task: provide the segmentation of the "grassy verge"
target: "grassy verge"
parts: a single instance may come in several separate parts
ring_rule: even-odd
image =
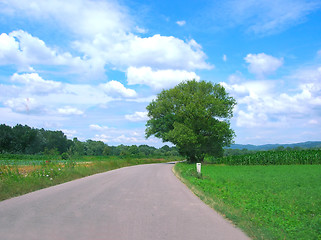
[[[321,165],[295,165],[273,166],[236,166],[214,165],[211,164],[202,166],[202,177],[197,177],[195,164],[191,165],[186,163],[180,163],[175,165],[175,171],[186,184],[204,201],[232,221],[254,239],[321,239]]]
[[[172,161],[172,159],[140,158],[131,158],[121,159],[114,157],[109,158],[93,157],[88,156],[77,159],[63,161],[55,158],[51,160],[45,157],[46,160],[41,160],[41,156],[36,159],[20,159],[17,157],[14,159],[6,159],[0,161],[0,201],[13,197],[44,188],[62,183],[97,173],[103,172],[123,167],[141,164],[156,163]]]

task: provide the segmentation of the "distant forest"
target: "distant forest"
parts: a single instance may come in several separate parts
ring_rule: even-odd
[[[23,154],[33,154],[56,155],[67,153],[70,155],[81,155],[106,156],[110,155],[117,156],[128,156],[132,155],[139,156],[180,156],[176,147],[170,147],[166,145],[158,149],[147,145],[142,145],[138,146],[134,145],[128,146],[123,145],[115,146],[109,146],[101,141],[97,141],[89,140],[82,142],[75,138],[73,140],[67,139],[66,135],[61,131],[55,131],[32,128],[26,125],[24,126],[19,124],[13,127],[2,124],[0,126],[0,153]]]

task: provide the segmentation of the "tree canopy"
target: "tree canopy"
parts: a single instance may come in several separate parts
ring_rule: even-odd
[[[206,154],[214,156],[223,156],[223,147],[231,144],[235,135],[234,131],[230,127],[229,119],[233,116],[233,108],[236,104],[235,99],[226,92],[224,87],[218,84],[213,84],[209,82],[192,80],[180,83],[175,87],[168,90],[164,90],[157,95],[157,99],[152,101],[147,107],[149,120],[147,121],[145,134],[147,138],[153,135],[163,140],[163,142],[171,142],[177,146],[180,154],[186,156],[188,161],[193,162],[203,161]]]
[[[73,138],[73,140],[67,139],[67,136],[61,131],[54,131],[32,128],[26,125],[24,126],[20,124],[13,127],[4,124],[0,124],[0,154],[31,154],[58,155],[63,154],[66,156],[81,156],[85,155],[98,156],[116,156],[127,157],[174,156],[180,156],[175,146],[170,147],[166,145],[158,149],[152,146],[145,145],[135,146],[137,145],[126,146],[122,144],[118,146],[111,146],[101,141],[87,140],[83,142],[78,140],[77,138]]]

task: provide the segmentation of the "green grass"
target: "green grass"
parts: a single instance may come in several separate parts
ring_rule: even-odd
[[[202,177],[198,177],[196,173],[196,168],[194,164],[180,163],[175,166],[175,170],[189,187],[203,200],[231,220],[251,237],[255,239],[321,239],[321,165],[299,165],[265,166],[236,166],[214,165],[211,164],[202,166]]]
[[[90,156],[80,157],[75,160],[62,160],[56,157],[48,158],[48,156],[40,157],[42,156],[32,156],[14,155],[11,160],[9,155],[8,155],[0,161],[0,201],[30,192],[69,181],[94,174],[128,166],[143,164],[165,162],[173,161],[173,159],[165,158],[160,159],[154,158],[128,158],[122,159],[115,157],[96,157]]]
[[[321,150],[315,150],[309,149],[307,150],[302,150],[280,151],[261,151],[254,153],[242,155],[228,156],[223,157],[219,158],[211,157],[207,157],[205,161],[216,164],[239,165],[280,165],[303,164],[321,164]]]

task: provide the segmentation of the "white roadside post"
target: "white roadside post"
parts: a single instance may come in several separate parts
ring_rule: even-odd
[[[196,165],[198,176],[201,176],[201,163],[196,163]]]

